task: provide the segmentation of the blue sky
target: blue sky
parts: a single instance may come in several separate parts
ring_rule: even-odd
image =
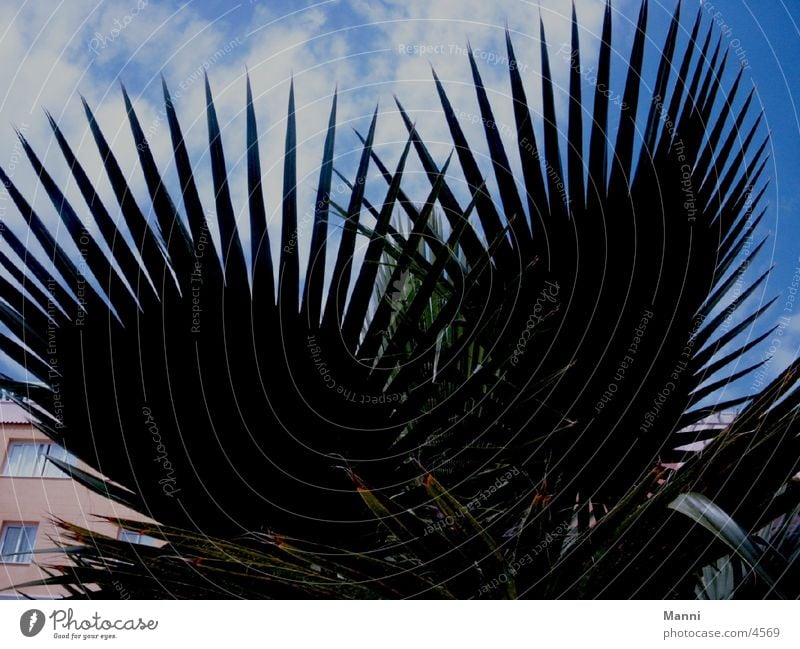
[[[244,159],[244,70],[249,66],[262,135],[261,151],[273,243],[277,241],[283,141],[289,78],[294,75],[298,109],[301,241],[310,225],[303,206],[311,206],[331,95],[336,84],[340,92],[337,166],[351,175],[359,145],[349,127],[365,130],[375,105],[379,104],[378,150],[392,167],[406,134],[391,97],[398,94],[440,161],[452,148],[431,80],[429,63],[435,65],[456,107],[466,115],[477,113],[464,47],[469,40],[475,49],[499,122],[512,120],[502,38],[506,22],[511,30],[532,104],[539,106],[538,12],[546,25],[555,82],[564,86],[568,66],[558,51],[568,40],[570,3],[564,0],[534,2],[467,0],[457,2],[349,0],[289,2],[198,0],[186,3],[139,0],[32,2],[4,1],[0,7],[0,43],[6,63],[0,71],[0,126],[8,136],[0,140],[0,163],[46,219],[55,218],[13,141],[11,124],[21,128],[57,178],[68,179],[67,169],[54,147],[41,106],[54,113],[108,206],[114,203],[82,115],[78,93],[86,95],[128,175],[142,206],[147,204],[117,84],[125,82],[163,172],[172,178],[169,139],[161,110],[160,73],[170,85],[201,183],[205,206],[214,208],[205,149],[206,133],[201,73],[207,68],[221,119],[234,200],[239,211],[245,208]],[[732,57],[744,58],[771,133],[770,187],[766,199],[771,206],[761,230],[773,235],[751,274],[776,264],[765,291],[749,301],[751,309],[774,294],[788,295],[800,258],[800,189],[795,177],[800,166],[800,6],[779,0],[758,3],[741,0],[719,0],[704,7],[706,24],[715,21]],[[800,300],[789,309],[783,296],[766,317],[776,324],[786,315],[768,372],[770,376],[796,356],[800,345]],[[612,85],[620,92],[639,0],[615,0],[615,47]],[[595,59],[604,2],[600,0],[576,0],[585,63]],[[651,36],[645,60],[655,62],[675,1],[651,0]],[[466,136],[482,155],[485,151],[479,124],[465,124]],[[0,217],[13,227],[20,222],[8,199],[0,196]],[[700,3],[685,0],[683,26],[687,30]],[[72,185],[67,181],[67,196],[84,208]],[[565,116],[563,91],[556,96],[559,115]],[[373,180],[375,202],[384,188]],[[414,184],[418,167],[411,167],[409,181]]]

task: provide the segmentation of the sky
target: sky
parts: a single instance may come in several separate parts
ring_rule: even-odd
[[[73,205],[85,210],[51,134],[42,108],[52,112],[108,207],[115,203],[81,109],[80,95],[87,99],[127,175],[141,206],[149,205],[125,114],[119,84],[125,83],[162,172],[174,182],[175,175],[161,94],[161,74],[169,85],[191,154],[206,209],[213,212],[202,75],[207,70],[221,122],[234,203],[247,238],[244,126],[245,71],[249,69],[261,136],[260,147],[273,248],[279,244],[283,145],[290,78],[295,82],[298,128],[299,229],[301,242],[307,239],[328,113],[335,87],[339,94],[336,166],[352,178],[360,146],[352,129],[366,132],[372,112],[378,107],[377,151],[392,169],[407,134],[393,101],[395,94],[408,110],[439,163],[453,149],[431,78],[431,64],[442,79],[454,105],[466,116],[465,132],[489,171],[480,127],[467,117],[478,112],[466,54],[467,43],[473,47],[499,123],[513,123],[503,37],[508,25],[533,109],[540,107],[538,19],[544,20],[557,92],[557,113],[564,123],[570,5],[569,1],[399,0],[242,1],[66,0],[56,2],[0,0],[0,133],[0,164],[47,222],[57,227],[54,210],[42,193],[13,134],[16,127],[25,135],[55,178],[61,180]],[[744,378],[744,389],[769,379],[797,355],[800,348],[800,295],[795,303],[790,298],[800,285],[800,184],[796,181],[800,162],[800,2],[718,0],[703,4],[706,23],[716,22],[724,44],[741,63],[771,132],[767,213],[761,231],[773,235],[750,273],[754,277],[774,264],[767,286],[747,301],[752,309],[776,294],[780,296],[760,326],[743,336],[759,334],[767,324],[779,325],[779,333],[755,354],[774,356],[761,377]],[[613,0],[615,37],[611,85],[620,95],[640,0]],[[589,66],[596,56],[605,0],[576,0],[583,59]],[[676,1],[651,0],[646,70],[653,68]],[[5,193],[0,193],[0,218],[21,233],[19,216]],[[684,0],[683,40],[700,2]],[[374,179],[366,184],[376,203],[385,187]],[[410,165],[408,181],[424,188],[417,165]],[[334,183],[334,201],[343,187]]]

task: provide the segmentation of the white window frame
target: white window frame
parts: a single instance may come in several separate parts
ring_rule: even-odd
[[[157,543],[157,539],[125,528],[119,528],[117,539],[121,541],[140,545],[153,546]]]
[[[68,475],[45,458],[52,453],[56,458],[72,464],[76,459],[62,447],[53,442],[41,442],[22,440],[11,440],[8,445],[2,475],[4,477],[62,479],[70,479]],[[23,459],[22,451],[18,457],[14,457],[16,449],[36,446],[36,455],[29,472],[24,472],[21,463]],[[52,452],[57,449],[57,454]]]
[[[0,530],[0,563],[17,564],[30,564],[32,561],[32,552],[35,547],[38,530],[38,524],[26,522],[4,522]],[[22,552],[20,543],[23,538],[23,534],[18,537],[15,548],[3,556],[2,552],[7,540],[7,535],[11,529],[19,529],[20,531],[33,528],[32,535],[30,539],[30,548]],[[28,538],[31,534],[25,534],[24,538]]]

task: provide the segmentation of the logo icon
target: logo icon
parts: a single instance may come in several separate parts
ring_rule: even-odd
[[[31,609],[26,611],[21,615],[20,622],[20,629],[23,635],[27,637],[32,637],[37,635],[42,629],[45,623],[45,616],[43,612],[37,609]]]

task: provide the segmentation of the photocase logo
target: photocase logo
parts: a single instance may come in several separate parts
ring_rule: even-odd
[[[42,629],[45,623],[45,616],[43,612],[37,609],[30,609],[22,614],[20,618],[20,629],[23,635],[27,637],[32,637],[37,635]]]

